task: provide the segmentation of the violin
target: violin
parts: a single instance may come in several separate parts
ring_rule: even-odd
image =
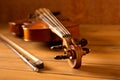
[[[36,41],[40,42],[38,41],[47,42],[56,42],[60,40],[60,39],[57,35],[50,31],[49,27],[48,26],[44,21],[40,20],[36,20],[36,18],[35,13],[31,14],[30,15],[28,18],[20,20],[14,21],[16,22],[9,22],[10,32],[14,35],[18,37],[23,37],[25,41]],[[80,33],[79,28],[79,24],[71,21],[67,18],[61,18],[61,16],[58,16],[61,14],[58,12],[52,12],[58,19],[59,17],[60,22],[69,30],[73,37],[77,40],[79,40],[79,31]],[[38,36],[40,35],[41,37]]]
[[[41,8],[35,11],[35,19],[27,19],[20,21],[14,22],[10,22],[10,29],[13,34],[17,36],[23,37],[25,41],[37,41],[52,42],[61,40],[62,42],[62,44],[50,47],[53,49],[60,48],[64,50],[64,55],[58,55],[54,58],[57,59],[68,59],[68,62],[72,68],[80,68],[82,62],[82,56],[88,53],[89,53],[89,49],[84,47],[85,46],[86,46],[88,42],[87,41],[86,39],[81,39],[79,42],[79,29],[78,24],[75,24],[69,21],[60,21],[55,17],[51,11],[45,8]]]

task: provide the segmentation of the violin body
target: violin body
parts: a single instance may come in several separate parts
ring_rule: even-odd
[[[9,22],[9,24],[10,32],[14,35],[19,37],[23,37],[24,33],[23,35],[23,30],[22,25],[25,23],[29,23],[33,21],[30,19],[24,19],[22,20],[18,20],[14,22]]]
[[[44,21],[40,21],[32,24],[24,24],[23,26],[24,36],[24,40],[27,41],[39,41],[48,42],[52,42],[62,40],[60,38],[49,29],[48,25],[43,22]],[[79,37],[79,28],[77,24],[69,23],[71,22],[64,22],[66,21],[62,22],[65,27],[69,30],[75,39],[78,39]]]
[[[36,23],[36,18],[35,13],[31,13],[33,14],[29,14],[27,18],[19,20],[13,21],[14,22],[9,22],[9,24],[10,32],[14,35],[18,37],[24,37],[24,31],[25,33],[27,32],[23,30],[23,27],[21,26],[25,25],[25,28],[27,26],[29,28],[28,25],[29,23],[30,25],[29,24],[30,28],[30,29],[27,30],[30,30],[30,34],[31,33],[33,34],[33,32],[31,32],[33,29],[34,30],[38,32],[39,33],[38,31],[40,31],[41,34],[43,34],[42,31],[45,32],[47,33],[45,34],[49,33],[49,32],[48,28],[46,32],[46,28],[45,30],[44,27],[41,27],[43,26],[47,26],[46,25],[43,21],[38,21],[40,22],[39,25],[43,25],[41,26],[39,27],[38,24],[32,24],[32,23]],[[67,18],[63,18],[60,14],[60,12],[51,12],[62,21],[66,21],[69,22],[69,19]],[[41,41],[40,37],[38,40],[36,39],[32,39],[34,38],[30,39],[32,38],[28,39],[29,41],[31,40],[40,41]],[[44,39],[42,40],[43,42],[44,40]],[[47,40],[48,42],[49,40],[50,39]],[[28,35],[30,36],[29,33]],[[28,40],[26,39],[24,39],[26,40]],[[45,40],[46,42],[46,38]],[[37,30],[38,29],[40,30]]]
[[[40,21],[32,22],[31,20],[23,19],[25,20],[21,20],[14,22],[9,22],[10,32],[14,35],[19,37],[23,37],[25,41],[38,41],[47,42],[51,42],[60,41],[61,39],[49,29],[48,25],[42,21]],[[80,30],[79,32],[79,25],[75,23],[68,21],[61,21],[61,22],[68,30],[76,40],[79,40],[80,36],[79,35]]]
[[[22,23],[9,22],[9,25],[10,31],[13,35],[21,37],[23,36],[23,30],[21,26],[22,26]]]

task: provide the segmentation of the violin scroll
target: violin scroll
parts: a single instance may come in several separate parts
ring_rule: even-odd
[[[84,47],[84,45],[85,47],[88,43],[86,39],[81,39],[79,42],[79,45],[78,42],[78,41],[74,41],[73,39],[67,38],[69,39],[65,38],[67,39],[63,40],[63,42],[64,40],[63,45],[60,45],[52,46],[51,49],[64,49],[64,54],[62,55],[58,55],[54,57],[54,59],[59,60],[64,59],[68,59],[68,61],[71,67],[73,68],[77,68],[81,67],[82,60],[82,56],[87,54],[91,51],[89,49]]]
[[[80,68],[82,63],[82,56],[90,52],[85,50],[87,49],[88,50],[90,49],[86,48],[84,49],[81,44],[77,44],[73,38],[69,38],[63,42],[63,45],[66,45],[66,48],[64,48],[65,53],[67,56],[68,58],[69,56],[68,62],[72,68]],[[82,42],[82,44],[83,44],[83,43]]]

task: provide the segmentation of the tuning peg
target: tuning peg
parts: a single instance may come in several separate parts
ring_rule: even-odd
[[[30,13],[28,16],[29,19],[35,18],[36,17],[35,13]]]
[[[52,12],[54,16],[55,15],[56,16],[62,14],[58,11],[54,12]]]
[[[86,48],[82,48],[83,50],[84,51],[88,54],[90,51],[90,49]]]
[[[85,39],[82,39],[77,43],[80,44],[82,47],[87,45],[88,43],[89,42]]]
[[[59,60],[64,59],[68,59],[69,57],[65,55],[58,55],[53,58]]]
[[[62,45],[57,45],[55,46],[51,46],[50,49],[62,49],[66,47]]]

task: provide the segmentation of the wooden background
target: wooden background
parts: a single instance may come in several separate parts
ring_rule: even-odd
[[[31,52],[31,54],[32,54],[40,59],[44,62],[45,66],[45,68],[39,73],[37,73],[33,72],[31,68],[22,61],[21,60],[18,56],[2,43],[0,41],[0,80],[34,80],[32,79],[41,80],[49,80],[47,79],[54,80],[85,80],[120,80],[120,24],[120,0],[0,0],[0,34],[2,34],[14,41],[14,42],[18,44],[26,50]],[[61,11],[63,16],[68,17],[79,22],[81,24],[80,27],[80,36],[81,38],[85,38],[87,39],[89,43],[87,47],[91,49],[90,53],[83,57],[82,67],[79,69],[75,70],[70,68],[66,60],[57,61],[53,59],[54,56],[58,54],[63,54],[63,52],[59,51],[55,51],[51,50],[45,45],[41,42],[35,43],[37,42],[24,42],[22,38],[17,38],[14,36],[10,34],[8,24],[6,25],[1,25],[1,23],[7,23],[14,20],[19,19],[25,18],[28,14],[41,7],[45,7],[48,8],[53,11]],[[100,25],[103,24],[105,25]]]
[[[32,12],[36,9],[43,7],[49,8],[50,10],[55,11],[61,11],[62,15],[65,16],[70,17],[70,18],[79,22],[82,24],[120,24],[120,0],[0,0],[0,22],[5,23],[9,22],[7,21],[12,21],[18,19],[25,18],[28,14]]]

